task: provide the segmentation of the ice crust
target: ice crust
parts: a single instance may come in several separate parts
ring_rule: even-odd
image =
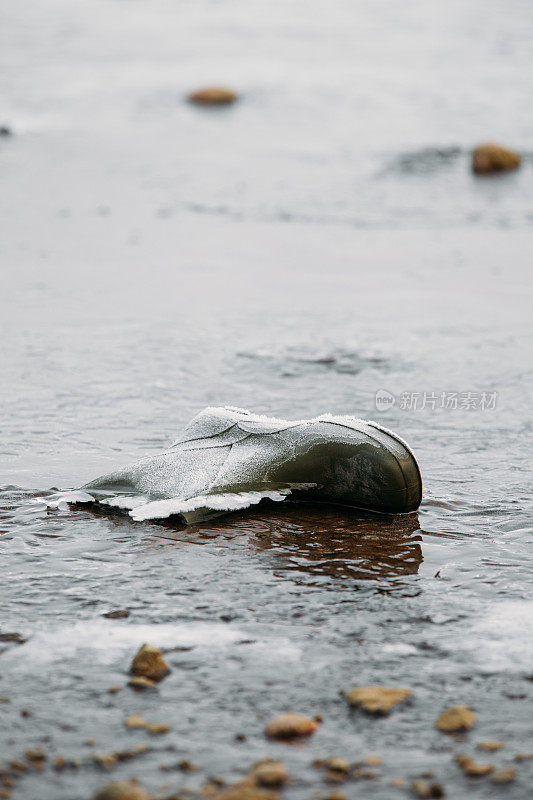
[[[83,487],[80,494],[63,495],[58,502],[98,502],[108,507],[127,511],[134,520],[160,519],[179,514],[185,522],[195,522],[210,516],[249,507],[264,499],[282,501],[292,494],[298,499],[354,505],[379,511],[412,511],[419,505],[421,492],[420,474],[413,455],[407,445],[396,435],[376,423],[349,416],[322,415],[313,419],[292,421],[255,414],[233,407],[209,407],[194,417],[169,449],[161,454],[144,458],[124,470],[101,477]]]

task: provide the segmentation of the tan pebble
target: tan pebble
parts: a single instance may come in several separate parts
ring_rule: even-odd
[[[195,772],[199,770],[199,767],[190,761],[186,759],[180,761],[178,765],[180,770],[184,772]]]
[[[61,756],[57,756],[59,757],[56,757],[53,763],[53,768],[58,771],[62,771],[67,765],[67,762],[65,758]]]
[[[127,610],[114,610],[104,613],[103,616],[109,619],[122,619],[130,617],[130,612]]]
[[[383,760],[380,756],[374,755],[369,755],[364,759],[364,763],[369,766],[378,766],[382,764],[383,764]]]
[[[156,682],[152,679],[141,676],[135,676],[129,680],[127,685],[133,689],[142,691],[142,690],[154,688],[156,686]]]
[[[0,703],[10,703],[11,701],[10,697],[6,696],[0,696]]]
[[[325,760],[320,758],[316,758],[318,759],[314,759],[311,763],[311,766],[314,768],[319,769],[323,768],[326,764]]]
[[[480,777],[489,774],[494,770],[494,766],[490,764],[479,764],[470,756],[466,754],[458,754],[454,757],[456,762],[466,775],[470,777]]]
[[[454,732],[470,730],[475,724],[477,717],[475,713],[467,706],[463,705],[457,705],[443,712],[436,721],[436,727],[443,732]]]
[[[444,795],[444,790],[441,784],[437,782],[430,782],[424,779],[420,778],[414,781],[412,785],[413,792],[418,796],[422,798],[442,798]]]
[[[85,740],[85,744],[89,746],[93,746],[97,745],[97,741],[94,737],[90,737]]]
[[[270,790],[258,788],[253,777],[250,776],[228,787],[216,796],[217,800],[280,800],[280,796],[277,792]]]
[[[125,781],[123,782],[113,782],[104,786],[94,795],[93,800],[150,800],[149,796],[139,785],[132,781]]]
[[[486,174],[517,169],[521,163],[521,155],[498,144],[492,143],[487,143],[477,146],[474,150],[472,156],[472,169],[477,174]]]
[[[131,715],[126,718],[124,722],[125,726],[129,728],[136,729],[146,728],[148,724],[144,718],[139,715]]]
[[[524,761],[525,760],[529,760],[533,759],[533,753],[526,754],[522,753],[520,753],[515,755],[514,760],[518,762]]]
[[[477,749],[491,752],[499,750],[505,746],[503,742],[497,741],[487,741],[477,742]]]
[[[27,772],[28,766],[23,761],[19,760],[12,760],[9,764],[10,770],[17,775],[23,774]]]
[[[47,756],[44,750],[38,749],[34,749],[30,748],[25,751],[25,755],[28,761],[30,761],[33,767],[40,770],[43,769],[44,761],[46,760]]]
[[[324,800],[347,800],[347,796],[345,792],[337,790],[333,790],[326,795]]]
[[[5,788],[0,789],[0,796],[1,800],[9,800],[11,797],[11,791],[7,788],[3,787]]]
[[[276,788],[281,786],[287,782],[288,776],[287,771],[283,763],[277,760],[271,759],[263,759],[255,765],[252,770],[252,774],[259,786],[270,788]]]
[[[154,735],[160,735],[165,734],[171,731],[171,727],[169,725],[162,723],[147,723],[145,727],[148,732]]]
[[[325,766],[330,770],[336,772],[344,773],[348,773],[350,769],[350,763],[347,759],[340,757],[331,757],[326,761]]]
[[[312,735],[317,730],[318,726],[317,722],[301,714],[289,712],[281,715],[270,721],[265,728],[264,732],[267,737],[283,740]]]
[[[26,718],[31,717],[33,712],[28,709],[21,709],[20,713],[21,717]]]
[[[506,767],[494,771],[491,776],[491,780],[496,783],[506,783],[511,782],[515,779],[516,775],[516,769],[510,767]]]
[[[374,714],[387,714],[395,706],[413,695],[411,690],[402,688],[373,686],[366,687],[356,687],[349,692],[347,696],[348,702],[352,705],[362,707],[366,712]]]
[[[189,94],[188,98],[190,102],[202,105],[227,105],[236,101],[237,97],[236,93],[227,87],[217,86],[203,88],[195,91]]]
[[[405,779],[401,777],[395,777],[390,781],[390,785],[394,787],[400,788],[404,786],[405,786]]]
[[[159,648],[152,646],[148,644],[144,644],[139,650],[135,656],[130,667],[130,672],[135,675],[139,676],[143,676],[154,681],[160,681],[170,673],[170,671],[165,661]]]
[[[113,694],[117,693],[123,689],[124,688],[120,685],[114,685],[110,687],[109,687],[107,691],[108,693]]]
[[[106,769],[110,769],[115,766],[118,760],[117,755],[113,753],[108,754],[96,754],[92,756],[94,763]]]

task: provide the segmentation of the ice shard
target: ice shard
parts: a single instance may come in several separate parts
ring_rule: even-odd
[[[265,498],[281,502],[290,495],[293,500],[331,503],[388,513],[406,513],[415,511],[421,503],[422,486],[419,468],[410,448],[395,434],[375,423],[348,416],[323,415],[309,420],[290,421],[262,416],[232,407],[206,408],[195,417],[166,452],[144,458],[123,470],[103,476],[82,487],[85,498],[111,507],[125,509],[134,520],[157,519],[179,514],[187,524],[213,516],[251,506]]]

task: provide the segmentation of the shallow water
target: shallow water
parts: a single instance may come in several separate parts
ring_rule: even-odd
[[[533,761],[517,763],[517,781],[504,788],[465,778],[451,757],[487,738],[507,743],[497,756],[479,754],[479,760],[511,764],[516,753],[533,751],[531,644],[531,229],[533,198],[530,157],[516,174],[480,181],[468,172],[468,149],[479,140],[499,139],[528,153],[531,148],[529,86],[532,10],[523,3],[445,3],[314,3],[268,3],[80,2],[32,0],[2,12],[2,113],[15,135],[0,139],[2,303],[2,400],[0,548],[3,560],[1,633],[18,632],[27,642],[2,641],[0,688],[5,761],[43,743],[49,754],[86,759],[79,770],[31,772],[16,783],[13,798],[86,800],[109,777],[88,756],[147,741],[155,750],[115,768],[112,776],[135,776],[161,796],[217,774],[233,781],[263,755],[282,757],[297,781],[283,793],[290,800],[328,791],[311,760],[333,754],[356,760],[374,752],[385,758],[380,779],[346,784],[347,797],[393,798],[390,778],[433,770],[451,797],[528,797]],[[410,442],[423,470],[424,500],[418,515],[373,518],[338,508],[268,505],[189,528],[143,523],[75,508],[46,509],[51,489],[73,487],[166,446],[203,406],[226,403],[295,419],[331,411],[375,419]],[[107,694],[107,687],[125,683],[130,658],[145,640],[167,650],[172,673],[155,692]],[[393,684],[414,690],[412,704],[378,720],[349,711],[339,692],[360,684]],[[266,720],[284,708],[324,717],[311,741],[294,747],[266,742],[261,734]],[[242,89],[242,102],[214,114],[183,104],[183,93],[213,79]],[[457,703],[470,704],[478,714],[477,727],[465,737],[449,738],[433,728],[439,711]],[[123,719],[136,710],[173,728],[159,739],[124,728]],[[191,776],[158,768],[185,758],[201,767]],[[395,395],[393,407],[379,411],[374,398],[380,388]],[[126,620],[107,620],[102,613],[126,607],[132,613]],[[458,393],[458,408],[441,408],[441,393]],[[496,400],[482,409],[482,392]]]

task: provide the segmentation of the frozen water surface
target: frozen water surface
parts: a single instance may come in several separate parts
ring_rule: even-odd
[[[50,756],[42,771],[29,771],[13,787],[12,800],[87,800],[108,778],[135,776],[160,798],[217,774],[232,782],[262,756],[282,757],[296,781],[282,792],[288,800],[302,800],[330,790],[310,763],[317,757],[382,755],[381,777],[345,785],[347,796],[385,800],[406,794],[388,782],[432,769],[450,798],[527,798],[533,778],[533,760],[514,761],[515,754],[533,752],[531,724],[531,226],[533,210],[531,92],[532,7],[528,3],[467,2],[279,2],[139,0],[28,0],[5,5],[0,29],[1,120],[14,134],[0,139],[2,402],[0,525],[2,616],[0,650],[2,764],[42,745]],[[424,478],[424,500],[417,514],[378,517],[346,509],[271,503],[184,527],[50,501],[65,489],[163,452],[201,408],[227,405],[270,417],[303,421],[330,412],[374,420],[412,444]],[[400,685],[414,690],[413,702],[381,720],[350,712],[339,692],[358,684]],[[154,693],[108,692],[110,685],[125,685],[131,657],[145,640],[162,648],[172,671]],[[486,739],[503,740],[506,748],[478,760],[517,766],[517,780],[505,787],[463,776],[452,757]],[[522,170],[490,180],[474,179],[467,166],[470,147],[491,138],[524,152]],[[261,732],[271,715],[286,709],[324,717],[318,733],[302,746],[267,743]],[[401,393],[497,393],[495,408],[403,408]],[[243,95],[231,109],[198,109],[182,101],[186,92],[207,83],[228,83]],[[477,728],[461,738],[446,737],[433,727],[440,710],[457,703],[468,703],[478,714]],[[153,750],[106,773],[90,757],[142,743]],[[173,729],[161,738],[125,728],[124,717],[136,711]],[[52,757],[82,758],[79,770],[53,771]],[[373,401],[380,388],[395,395],[395,405],[380,412]],[[196,774],[159,768],[185,759],[199,765]],[[128,619],[105,619],[103,613],[128,608]],[[221,444],[235,434],[220,425]]]

